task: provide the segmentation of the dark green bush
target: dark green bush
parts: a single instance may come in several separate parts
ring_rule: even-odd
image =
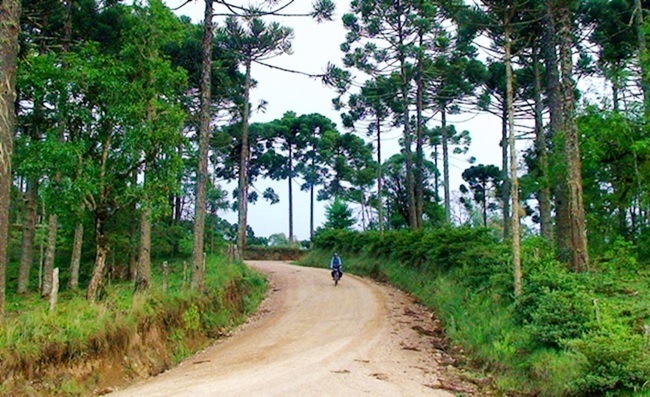
[[[501,244],[493,237],[488,229],[480,229],[447,227],[425,231],[400,230],[396,231],[386,231],[383,236],[375,231],[362,233],[354,231],[323,229],[318,231],[313,239],[314,247],[321,250],[330,251],[340,251],[352,254],[363,253],[375,258],[381,258],[394,259],[408,266],[421,270],[446,270],[463,267],[466,263],[479,268],[488,264],[492,265],[496,260],[502,260],[503,249]]]
[[[589,330],[590,325],[595,319],[595,312],[593,302],[593,295],[587,286],[585,276],[569,272],[563,265],[553,260],[529,261],[533,268],[528,268],[528,276],[524,278],[523,293],[517,303],[517,311],[514,318],[522,325],[528,329],[534,340],[544,345],[554,347],[562,347],[566,341],[577,338]]]
[[[618,327],[616,329],[600,330],[589,334],[582,338],[571,342],[570,346],[585,357],[583,365],[584,375],[572,385],[572,389],[577,390],[583,395],[593,395],[602,394],[609,390],[625,390],[638,391],[640,384],[648,388],[648,379],[650,379],[650,348],[642,335],[632,335],[626,328]]]

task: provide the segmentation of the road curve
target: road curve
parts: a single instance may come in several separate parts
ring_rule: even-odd
[[[331,282],[327,270],[298,267],[279,262],[260,261],[248,263],[269,276],[272,292],[255,318],[233,334],[167,372],[110,395],[115,397],[138,396],[343,396],[454,396],[438,387],[442,387],[441,371],[435,359],[437,353],[426,338],[414,331],[414,325],[428,321],[403,306],[413,302],[401,292],[346,274],[337,288]]]

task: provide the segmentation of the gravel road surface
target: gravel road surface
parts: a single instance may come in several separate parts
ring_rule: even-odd
[[[410,297],[395,289],[347,274],[335,288],[327,270],[299,267],[280,262],[259,261],[247,263],[269,276],[271,282],[269,295],[255,315],[244,325],[225,338],[165,373],[110,395],[115,397],[136,396],[319,396],[345,397],[362,396],[453,396],[460,392],[466,395],[474,394],[472,385],[460,383],[456,369],[452,367],[453,360],[442,351],[436,349],[436,321]]]

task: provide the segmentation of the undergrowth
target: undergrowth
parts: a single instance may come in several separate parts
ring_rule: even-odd
[[[101,300],[90,304],[82,291],[66,291],[61,293],[55,312],[49,312],[48,303],[37,296],[10,296],[7,315],[0,329],[0,378],[5,380],[0,387],[0,395],[83,395],[102,384],[101,376],[82,374],[70,375],[71,369],[86,361],[97,362],[109,357],[123,357],[121,364],[125,369],[124,377],[137,377],[158,373],[196,351],[243,320],[262,300],[266,287],[265,279],[242,264],[230,263],[221,257],[208,256],[204,293],[189,290],[185,265],[180,262],[170,264],[169,285],[167,291],[162,290],[162,273],[159,268],[154,273],[151,287],[147,292],[134,294],[132,283],[113,284],[106,287]],[[144,365],[147,373],[141,373]]]
[[[624,244],[614,244],[612,250],[596,261],[597,271],[579,274],[573,273],[552,258],[552,251],[542,240],[531,238],[524,241],[522,255],[524,276],[523,295],[516,300],[513,295],[509,247],[492,237],[487,229],[447,228],[426,232],[387,232],[383,238],[376,232],[322,231],[314,239],[315,249],[300,262],[304,265],[326,267],[332,251],[342,253],[346,271],[388,282],[412,294],[431,309],[444,324],[447,336],[464,354],[465,364],[484,371],[494,379],[494,385],[506,395],[563,396],[650,396],[650,269],[637,263],[631,249]]]

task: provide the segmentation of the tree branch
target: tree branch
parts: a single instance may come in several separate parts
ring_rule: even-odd
[[[258,60],[253,60],[254,63],[273,69],[274,69],[290,73],[297,74],[305,76],[316,79],[317,78],[321,78],[326,76],[326,73],[318,74],[313,74],[305,72],[289,69],[265,63]]]

